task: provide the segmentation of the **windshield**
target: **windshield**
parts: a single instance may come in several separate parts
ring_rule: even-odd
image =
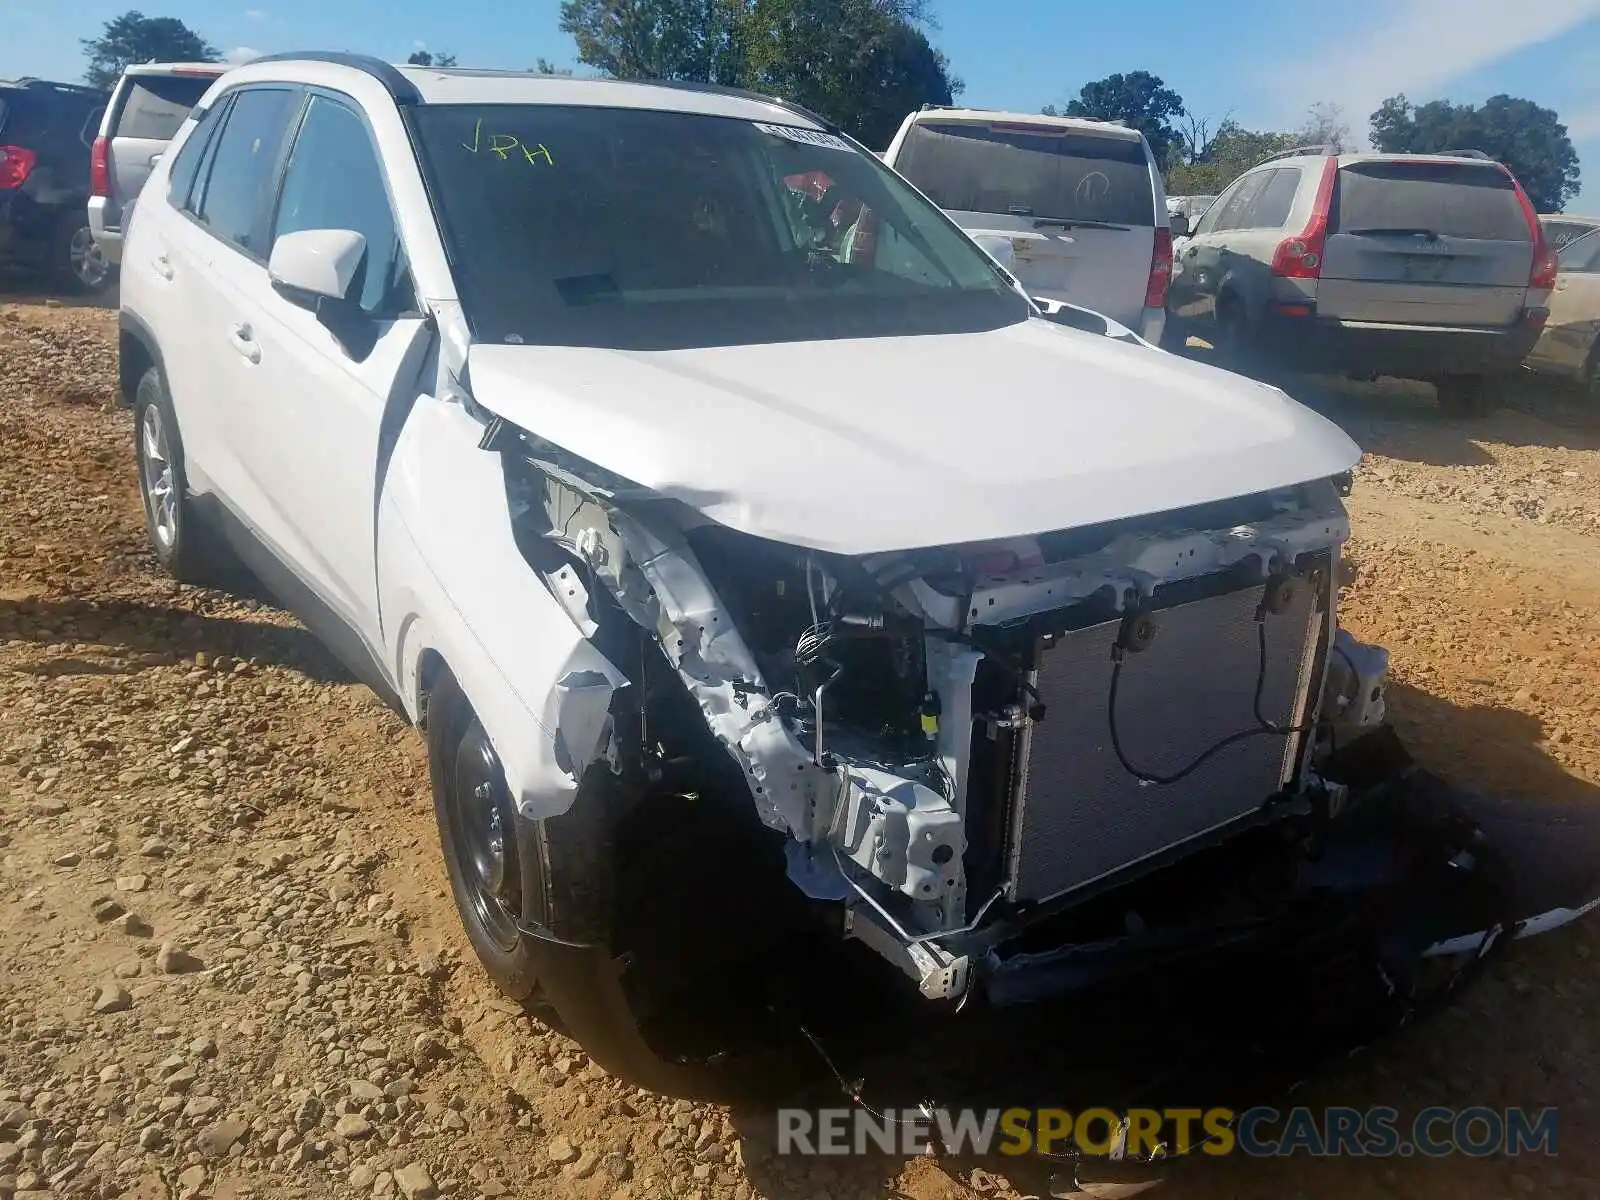
[[[1531,232],[1510,176],[1496,165],[1402,160],[1360,163],[1341,168],[1329,223],[1330,232],[1361,233],[1424,233],[1478,240],[1531,241]]]
[[[896,156],[895,167],[946,211],[1004,214],[1043,219],[1077,219],[1131,226],[1151,226],[1154,222],[1152,175],[1142,139],[1108,134],[1092,134],[1060,126],[953,122],[917,122],[910,127]]]
[[[644,348],[954,331],[1023,321],[1030,310],[981,250],[873,157],[826,133],[730,118],[635,109],[541,105],[435,106],[418,108],[414,121],[469,318],[479,341]]]

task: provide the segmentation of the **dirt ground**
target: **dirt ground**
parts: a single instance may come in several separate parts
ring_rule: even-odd
[[[889,1197],[916,1200],[1050,1195],[1049,1170],[1010,1161],[811,1162],[774,1160],[717,1108],[661,1099],[601,1073],[576,1047],[498,999],[472,960],[445,889],[419,736],[344,675],[290,618],[262,604],[168,583],[146,550],[126,413],[113,408],[114,312],[31,301],[0,306],[0,1196],[264,1197],[543,1196],[738,1198]],[[1303,396],[1346,426],[1367,451],[1351,501],[1360,578],[1346,596],[1346,624],[1393,650],[1395,720],[1423,761],[1450,777],[1517,795],[1556,793],[1578,804],[1600,801],[1600,420],[1528,388],[1512,409],[1472,425],[1439,418],[1424,387],[1304,385]],[[1450,1013],[1346,1064],[1298,1099],[1311,1104],[1560,1106],[1559,1154],[1552,1158],[1224,1161],[1178,1177],[1154,1194],[1174,1198],[1600,1196],[1597,932],[1591,924],[1527,943]]]

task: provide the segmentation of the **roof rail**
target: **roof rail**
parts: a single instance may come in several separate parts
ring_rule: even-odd
[[[776,105],[794,114],[816,123],[831,134],[841,135],[845,132],[834,122],[798,104],[780,97],[760,93],[752,90],[723,85],[695,81],[639,79],[623,81],[653,86],[740,98]]]
[[[1432,155],[1443,157],[1461,157],[1492,161],[1497,161],[1494,156],[1478,149],[1448,149],[1446,150],[1427,152]]]
[[[35,77],[25,76],[12,81],[14,85],[33,90],[48,90],[93,95],[106,95],[105,90],[91,86],[46,80]]]
[[[395,65],[372,56],[342,52],[320,51],[274,53],[252,59],[247,65],[278,62],[304,61],[339,65],[362,71],[376,79],[399,105],[416,105],[422,102],[421,94],[415,86]]]
[[[1267,156],[1261,159],[1256,165],[1291,157],[1295,157],[1311,155],[1325,155],[1337,152],[1338,146],[1327,143],[1292,147]]]

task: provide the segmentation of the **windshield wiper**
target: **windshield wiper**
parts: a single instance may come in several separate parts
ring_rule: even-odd
[[[1034,219],[1033,224],[1036,229],[1048,227],[1058,227],[1066,229],[1079,228],[1093,228],[1126,231],[1130,229],[1128,225],[1088,218],[1042,217]]]
[[[1441,235],[1432,229],[1424,227],[1363,227],[1344,231],[1359,236],[1384,235],[1421,237],[1431,241],[1441,240]]]

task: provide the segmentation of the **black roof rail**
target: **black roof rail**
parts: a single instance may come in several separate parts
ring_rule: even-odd
[[[14,85],[32,90],[48,90],[98,96],[104,96],[110,94],[103,89],[85,85],[47,80],[29,76],[25,76],[10,82]]]
[[[415,86],[395,65],[372,56],[345,52],[323,51],[304,51],[274,53],[250,60],[247,65],[266,63],[300,61],[324,63],[343,66],[362,71],[380,82],[398,105],[416,105],[422,103],[422,96]]]
[[[618,81],[746,99],[776,105],[794,114],[815,122],[831,134],[842,135],[844,131],[832,121],[798,104],[780,97],[768,95],[747,89],[695,81],[643,79]]]
[[[1332,144],[1324,143],[1292,147],[1267,156],[1261,159],[1256,165],[1291,157],[1336,153],[1338,148]]]

